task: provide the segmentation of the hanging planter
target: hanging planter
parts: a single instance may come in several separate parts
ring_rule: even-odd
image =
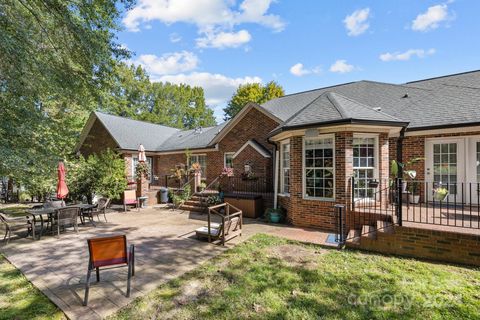
[[[449,193],[448,189],[441,187],[439,187],[434,190],[434,196],[433,194],[434,200],[440,201],[444,201],[446,197],[447,197]]]
[[[371,188],[377,188],[379,185],[379,181],[375,180],[370,180],[368,183],[368,187]]]
[[[150,175],[150,170],[149,165],[145,162],[139,162],[136,167],[135,172],[135,176],[137,180],[139,180],[143,177],[148,180]]]

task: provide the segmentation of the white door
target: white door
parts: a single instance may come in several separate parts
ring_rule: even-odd
[[[465,192],[464,188],[465,176],[465,144],[464,139],[446,138],[430,140],[426,141],[426,163],[425,179],[427,183],[427,194],[429,202],[433,200],[433,189],[440,186],[448,189],[449,193],[448,197],[445,201],[461,203],[461,202],[467,200],[463,198]]]
[[[469,138],[468,147],[466,171],[467,193],[466,198],[472,202],[470,203],[478,204],[480,196],[480,137],[473,137]]]

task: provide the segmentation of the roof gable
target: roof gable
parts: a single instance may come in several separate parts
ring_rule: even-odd
[[[253,139],[250,139],[243,145],[240,148],[233,156],[234,160],[247,146],[251,146],[254,149],[265,158],[270,158],[271,156],[270,152],[262,145]]]

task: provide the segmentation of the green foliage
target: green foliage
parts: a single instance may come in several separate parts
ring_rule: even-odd
[[[111,64],[114,59],[128,57],[128,52],[115,42],[115,32],[117,31],[121,8],[130,6],[133,1],[95,0],[91,1],[75,0],[70,1],[56,0],[4,0],[0,4],[0,142],[0,176],[5,175],[13,178],[21,184],[26,185],[35,193],[43,193],[52,187],[48,183],[55,176],[57,160],[66,158],[77,141],[79,133],[90,111],[95,108],[98,90],[104,85],[103,80],[112,71]]]
[[[85,196],[90,203],[95,193],[113,199],[118,199],[123,191],[126,189],[125,164],[124,160],[116,153],[108,149],[99,155],[92,154],[86,160],[81,156],[76,161],[67,162],[67,182],[70,192],[69,198],[80,200]]]
[[[285,94],[283,88],[274,81],[270,81],[265,85],[258,83],[251,83],[240,85],[237,89],[236,93],[233,95],[226,108],[224,108],[225,116],[225,120],[233,118],[246,104],[250,102],[254,102],[260,104],[264,103],[275,98],[283,96]]]
[[[191,197],[191,189],[190,185],[186,185],[181,191],[176,191],[172,189],[169,189],[169,197],[171,198],[175,208],[177,208],[181,205]]]
[[[135,176],[137,180],[141,179],[143,176],[145,179],[149,179],[151,172],[150,174],[150,169],[148,163],[144,162],[139,162],[136,167],[135,170]]]
[[[213,196],[208,196],[206,201],[209,206],[212,206],[223,203],[220,197],[216,195],[211,195]]]
[[[141,66],[129,66],[122,62],[115,64],[113,71],[107,80],[107,84],[100,100],[100,108],[105,111],[114,114],[131,118],[183,129],[188,128],[215,126],[215,119],[213,115],[213,110],[206,107],[203,88],[180,84],[150,82],[149,76]]]

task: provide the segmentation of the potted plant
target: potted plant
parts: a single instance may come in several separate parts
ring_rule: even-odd
[[[265,216],[268,221],[272,223],[280,223],[284,218],[284,213],[282,208],[270,208],[266,210]]]
[[[434,200],[441,201],[445,200],[449,193],[448,189],[447,189],[443,187],[437,187],[437,188],[432,191],[434,191],[433,194]]]
[[[405,163],[401,163],[394,160],[391,161],[390,172],[392,184],[394,179],[397,178],[399,169],[402,168],[403,170],[402,193],[406,193],[407,191],[407,181],[410,177],[410,180],[416,179],[415,178],[417,174],[416,170],[409,169],[410,166],[422,160],[424,160],[424,158],[414,158]]]
[[[207,186],[205,182],[201,182],[199,186],[200,192],[203,192],[206,188]]]
[[[420,195],[416,193],[418,192],[418,187],[419,183],[416,181],[411,181],[413,182],[409,183],[409,202],[412,204],[418,204],[420,200]]]

